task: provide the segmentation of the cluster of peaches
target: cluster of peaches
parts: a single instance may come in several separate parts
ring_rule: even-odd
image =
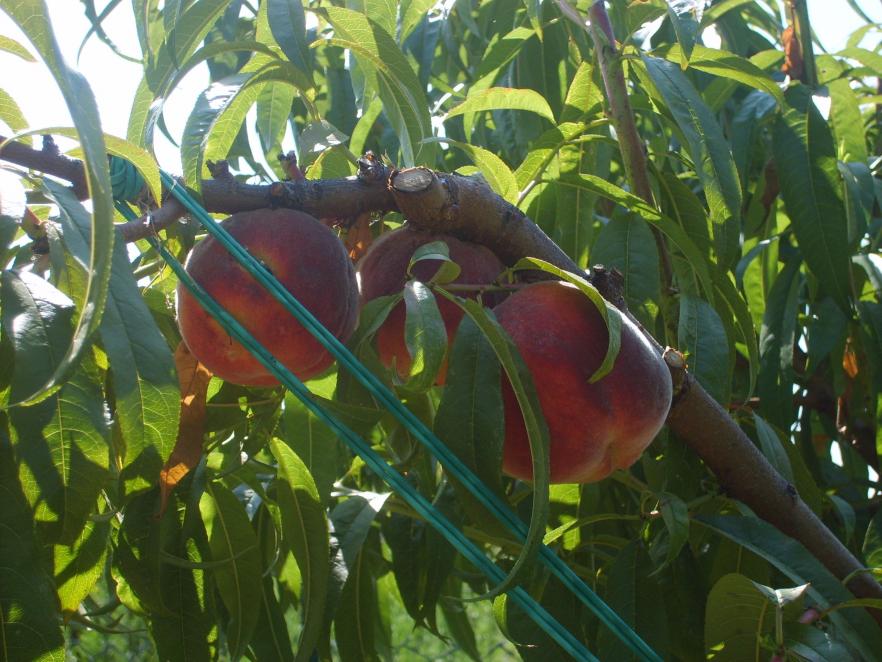
[[[596,306],[574,286],[558,281],[540,281],[507,290],[494,286],[506,268],[495,254],[483,246],[405,226],[382,234],[354,267],[342,242],[327,226],[307,214],[291,210],[261,210],[236,214],[224,221],[224,227],[286,287],[329,331],[345,343],[357,326],[361,305],[378,297],[400,293],[410,278],[429,281],[441,263],[431,259],[410,263],[415,250],[430,242],[443,241],[460,271],[453,284],[486,286],[494,292],[481,298],[513,341],[531,374],[550,436],[551,482],[594,482],[634,463],[654,438],[664,422],[672,398],[669,371],[640,331],[623,317],[621,347],[612,370],[594,383],[588,381],[603,361],[608,345],[608,329]],[[188,273],[302,381],[327,371],[334,359],[213,237],[197,243],[187,262]],[[182,337],[198,360],[221,379],[248,386],[275,386],[279,382],[216,322],[181,285],[176,306]],[[528,481],[533,476],[530,449],[520,409],[505,372],[501,375],[505,432],[503,472]],[[374,347],[382,364],[405,380],[410,372],[411,360],[405,340],[405,304],[398,302],[375,334]],[[465,313],[454,301],[435,295],[450,347]],[[446,360],[438,372],[435,384],[443,388],[447,371]],[[462,294],[474,298],[482,288],[469,286]]]

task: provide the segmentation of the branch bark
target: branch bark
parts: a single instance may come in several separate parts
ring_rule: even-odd
[[[484,244],[510,265],[525,256],[540,257],[566,270],[585,275],[561,249],[521,211],[497,196],[481,178],[434,172],[423,168],[392,172],[368,156],[360,160],[358,176],[344,179],[280,182],[261,186],[241,184],[230,178],[203,181],[202,202],[209,211],[228,213],[275,206],[299,209],[318,217],[346,217],[369,211],[400,210],[412,224]],[[755,513],[801,543],[840,579],[853,575],[847,587],[858,597],[882,599],[882,587],[868,573],[854,573],[863,567],[801,499],[795,489],[780,476],[736,423],[686,371],[674,351],[665,354],[675,384],[680,385],[668,418],[668,428],[707,464],[728,494],[745,502]],[[127,241],[148,235],[183,215],[183,210],[173,198],[138,221],[116,226]],[[62,177],[63,162],[42,156],[38,165],[33,162],[34,154],[9,149],[9,143],[0,153],[2,159]],[[597,269],[594,280],[604,296],[618,304],[614,276]],[[869,611],[882,626],[882,610]],[[76,176],[76,168],[64,171]]]

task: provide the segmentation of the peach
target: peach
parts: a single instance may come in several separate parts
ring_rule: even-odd
[[[461,272],[453,283],[483,285],[493,283],[505,268],[497,256],[484,246],[460,240],[452,236],[424,231],[405,225],[382,236],[373,244],[358,265],[362,301],[366,302],[376,298],[401,292],[408,279],[407,269],[414,252],[422,245],[436,241],[444,241],[448,246],[450,258],[460,266]],[[376,346],[381,363],[390,369],[394,363],[400,380],[405,381],[410,373],[411,359],[406,346],[404,329],[406,313],[404,302],[400,302],[393,309],[376,334]],[[454,303],[441,297],[435,297],[447,334],[449,348],[463,316],[463,311]],[[422,260],[413,267],[416,279],[429,280],[439,267],[438,260]],[[441,385],[446,381],[446,359],[437,376],[436,384]],[[457,293],[474,298],[477,293]]]
[[[573,285],[554,280],[532,284],[516,292],[494,309],[497,319],[512,338],[532,375],[541,408],[548,426],[550,441],[551,483],[582,483],[599,481],[616,469],[630,467],[651,442],[664,423],[671,403],[672,389],[670,374],[664,362],[635,325],[623,317],[621,347],[611,372],[593,384],[588,380],[602,363],[608,345],[608,332],[600,313],[591,301]],[[526,431],[517,401],[508,379],[503,376],[502,382],[505,423],[503,472],[524,480],[532,480],[531,455]]]
[[[286,209],[240,212],[223,221],[223,227],[270,270],[275,277],[335,336],[345,342],[357,324],[359,304],[357,284],[353,266],[342,243],[332,231],[308,214]],[[187,271],[212,297],[241,323],[283,364],[302,380],[310,379],[327,369],[334,359],[312,335],[210,235],[193,249],[186,264]],[[247,386],[274,386],[279,382],[240,344],[232,339],[180,284],[177,290],[178,325],[184,340],[196,358],[221,379]]]

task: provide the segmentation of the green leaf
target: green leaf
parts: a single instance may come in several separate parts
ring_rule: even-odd
[[[303,4],[298,0],[267,0],[267,18],[273,37],[283,51],[289,61],[304,72],[311,72],[306,32],[306,24]]]
[[[665,4],[667,9],[667,15],[674,29],[675,34],[680,47],[681,55],[680,60],[682,69],[686,69],[689,63],[699,31],[699,23],[705,3],[692,0],[667,0]]]
[[[799,85],[788,90],[786,96],[789,106],[776,122],[773,135],[773,149],[783,200],[801,251],[808,266],[819,279],[823,288],[831,294],[846,314],[850,311],[849,258],[846,215],[842,200],[840,179],[836,159],[836,150],[830,130],[812,101],[811,93],[806,87]]]
[[[533,497],[529,528],[519,555],[505,579],[481,598],[486,599],[502,594],[512,586],[529,570],[542,541],[549,513],[549,492],[550,468],[548,431],[530,373],[513,342],[490,311],[474,300],[458,298],[443,290],[438,290],[442,295],[458,304],[475,323],[490,343],[508,379],[519,405],[527,434],[532,458],[533,482]],[[543,269],[557,269],[551,265],[540,260],[529,259],[530,263]],[[617,331],[614,326],[610,331],[610,337]]]
[[[747,348],[749,365],[749,394],[753,393],[755,386],[760,363],[758,340],[750,310],[747,303],[732,282],[728,274],[721,274],[715,279],[716,292],[719,296],[721,301],[725,301],[735,320],[736,326],[742,335],[742,341]]]
[[[133,498],[126,506],[122,523],[117,536],[113,557],[113,573],[120,599],[128,608],[150,614],[150,631],[160,659],[185,662],[207,661],[211,659],[217,636],[216,618],[211,607],[214,601],[211,589],[205,583],[206,572],[198,568],[209,558],[201,543],[186,538],[182,528],[176,496],[172,493],[170,503],[162,517],[157,516],[160,505],[159,489],[157,488]],[[196,520],[191,523],[199,539],[204,540],[205,533],[200,521]],[[166,558],[183,558],[189,568],[165,562]],[[195,509],[196,503],[190,503],[186,517]]]
[[[109,481],[109,459],[108,434],[103,394],[94,369],[87,360],[56,394],[35,405],[14,408],[9,411],[22,486],[33,508],[38,531],[42,541],[71,545],[77,540],[95,506],[99,494]]]
[[[582,277],[563,270],[543,260],[528,257],[521,260],[515,265],[515,269],[528,269],[537,268],[547,273],[552,274],[565,281],[574,285],[591,300],[601,315],[608,330],[608,346],[602,363],[588,381],[593,383],[601,379],[612,370],[614,364],[620,348],[621,336],[621,313],[617,308],[603,298],[594,286]]]
[[[882,74],[882,54],[860,47],[846,47],[834,55],[855,60],[872,71],[874,75],[878,75]]]
[[[590,61],[582,61],[572,78],[564,103],[564,107],[561,117],[561,123],[583,121],[603,112],[603,93],[595,80],[595,68]]]
[[[464,101],[450,109],[445,116],[445,121],[449,119],[463,114],[493,110],[520,110],[535,113],[554,124],[555,120],[553,113],[547,101],[536,90],[493,87],[469,95]]]
[[[294,555],[301,573],[303,589],[300,601],[302,606],[302,628],[297,649],[296,660],[308,660],[319,639],[324,620],[328,581],[330,572],[327,518],[316,487],[306,466],[293,450],[283,443],[275,439],[270,442],[270,448],[278,463],[278,474],[276,483],[277,501],[282,513],[283,539]]]
[[[731,218],[740,220],[742,196],[738,175],[728,144],[716,119],[682,71],[670,62],[643,55],[642,61],[648,74],[658,89],[666,105],[684,136],[698,176],[703,186],[713,223],[720,224]]]
[[[712,306],[705,301],[693,296],[684,294],[680,298],[680,309],[678,329],[678,344],[680,349],[687,354],[687,361],[690,371],[707,391],[719,402],[726,404],[730,389],[730,346],[725,329],[719,316]]]
[[[502,496],[501,468],[503,455],[504,425],[503,404],[500,387],[500,371],[499,362],[492,346],[472,319],[467,316],[459,325],[451,351],[447,379],[434,421],[434,432],[477,476],[493,493]],[[462,499],[471,512],[478,510],[477,503],[465,488],[459,490]]]
[[[84,154],[85,173],[92,199],[94,236],[90,246],[88,279],[84,297],[86,304],[80,310],[74,326],[73,337],[62,359],[48,381],[37,390],[17,400],[21,402],[35,402],[55,390],[76,368],[91,336],[99,325],[104,307],[110,272],[110,256],[113,240],[113,211],[110,182],[105,143],[100,128],[99,112],[93,94],[86,81],[79,73],[67,66],[54,37],[44,0],[4,0],[2,7],[28,37],[51,71],[61,91],[76,128]]]
[[[869,567],[882,568],[882,510],[877,510],[870,522],[866,532],[862,547],[862,553],[865,564]]]
[[[705,526],[730,539],[765,559],[797,585],[810,584],[807,592],[821,609],[826,609],[835,604],[852,599],[851,595],[827,569],[799,543],[785,535],[772,525],[753,517],[717,516],[694,516],[692,522]],[[861,610],[847,610],[841,613],[831,614],[831,619],[843,637],[863,655],[871,659],[882,646],[882,635],[869,614]]]
[[[29,126],[19,106],[11,95],[4,90],[0,88],[0,121],[8,125],[11,130],[16,133],[24,131]]]
[[[688,59],[688,67],[693,69],[738,82],[769,94],[779,103],[784,103],[784,97],[780,87],[768,74],[750,60],[725,50],[713,49],[696,44]],[[683,62],[683,52],[679,45],[675,45],[663,52],[665,58],[674,62]]]
[[[71,545],[54,545],[53,553],[54,579],[62,612],[76,612],[83,600],[93,591],[96,583],[104,571],[108,548],[110,525],[109,520],[88,521],[75,542]]]
[[[665,563],[669,563],[677,557],[689,538],[689,510],[687,504],[675,494],[665,492],[659,495],[659,506],[666,529],[668,533],[667,552]]]
[[[122,454],[121,476],[127,491],[143,489],[156,484],[160,470],[174,447],[180,409],[180,392],[171,351],[141,295],[129,262],[125,244],[117,242],[113,249],[112,273],[104,317],[99,328],[103,346],[107,353],[113,380],[117,417],[125,444]],[[87,266],[83,261],[91,239],[91,227],[87,213],[73,200],[67,200],[61,218],[64,243],[83,269]],[[71,195],[65,191],[55,190],[56,199]]]
[[[263,578],[262,587],[262,601],[259,618],[250,647],[254,651],[256,659],[283,662],[293,662],[294,658],[283,610],[276,597],[273,587],[274,583],[271,575],[267,575]]]
[[[524,195],[523,193],[533,186],[552,161],[562,146],[580,136],[585,130],[585,124],[578,122],[568,122],[548,130],[532,143],[531,149],[514,173],[519,193],[518,205],[522,202]]]
[[[762,648],[763,635],[773,635],[775,626],[775,609],[771,608],[767,597],[760,592],[755,583],[743,575],[732,573],[721,577],[712,588],[708,596],[705,615],[705,645],[710,657],[715,661],[724,662],[729,661],[754,660],[769,656]]]
[[[255,535],[243,506],[232,492],[218,483],[209,481],[206,491],[200,499],[199,506],[206,529],[212,559],[216,561],[223,559],[228,560],[227,564],[214,568],[212,575],[222,601],[229,614],[229,620],[226,625],[227,643],[232,657],[236,658],[244,652],[250,641],[259,618],[262,590],[262,569]]]
[[[514,175],[502,159],[492,152],[486,149],[444,137],[439,137],[426,140],[449,144],[463,151],[477,168],[481,176],[485,178],[490,186],[495,192],[506,200],[514,204],[517,200],[518,190]]]
[[[315,483],[321,502],[325,504],[329,503],[331,488],[338,475],[338,467],[341,457],[340,443],[332,430],[313,415],[297,397],[290,393],[286,393],[283,412],[280,421],[284,440],[303,462]]]
[[[660,295],[659,261],[657,246],[649,226],[642,219],[634,217],[613,216],[599,233],[590,256],[590,263],[594,265],[601,264],[609,269],[614,268],[618,269],[624,277],[623,294],[630,310],[637,311],[643,309],[647,302],[659,303]]]
[[[765,457],[780,475],[794,484],[794,473],[783,445],[790,442],[782,440],[771,426],[761,417],[753,412],[753,418],[759,447]]]
[[[455,281],[461,272],[461,267],[450,258],[448,245],[443,241],[432,241],[418,247],[410,258],[407,268],[407,275],[413,277],[415,265],[422,261],[429,261],[440,262],[435,273],[430,278],[420,281],[429,284],[447,284]]]
[[[15,55],[28,62],[36,62],[36,58],[31,54],[25,46],[10,37],[4,35],[0,35],[0,51],[6,52]]]
[[[410,375],[404,387],[409,391],[423,392],[435,383],[439,371],[446,357],[447,349],[447,333],[433,292],[424,284],[417,280],[409,280],[404,288],[404,300],[406,308],[405,332],[405,342],[411,358]]]
[[[14,401],[19,401],[40,389],[55,373],[63,359],[72,337],[72,321],[75,311],[74,302],[47,281],[28,271],[3,271],[0,275],[0,297],[3,303],[0,319],[4,333],[11,342],[14,351],[15,361],[11,382],[10,398]]]
[[[253,75],[249,73],[237,73],[211,84],[199,97],[193,110],[187,120],[181,144],[182,164],[185,183],[199,192],[205,163],[209,159],[206,154],[209,140],[225,111],[232,109],[230,116],[234,121],[225,125],[227,129],[220,140],[229,147],[238,132],[248,108],[258,98],[262,87],[255,85],[246,88],[246,84]],[[239,104],[235,103],[241,97]]]
[[[664,596],[658,582],[648,575],[653,563],[638,542],[631,542],[618,552],[610,567],[605,598],[608,605],[627,623],[639,633],[643,639],[657,651],[668,651],[668,626],[665,617],[665,605]],[[637,659],[624,643],[604,627],[599,633],[597,651],[599,659],[629,661]]]
[[[256,127],[264,153],[268,155],[268,160],[273,161],[275,156],[278,152],[287,127],[290,114],[295,95],[295,90],[292,86],[279,82],[272,82],[265,86],[257,99],[257,116]]]
[[[533,28],[520,26],[503,35],[494,34],[487,46],[480,60],[471,89],[474,92],[490,88],[502,68],[514,59],[528,40],[537,35],[537,31]]]
[[[432,135],[428,101],[414,70],[391,36],[368,17],[355,11],[334,7],[327,7],[325,11],[338,36],[325,42],[348,48],[358,56],[358,63],[370,88],[376,90],[383,102],[385,112],[396,132],[401,146],[403,166],[411,166],[430,155],[425,149],[418,152],[417,148],[423,139]]]
[[[380,662],[376,642],[379,614],[376,582],[372,576],[366,552],[362,550],[354,561],[343,589],[334,622],[335,638],[341,662]]]
[[[586,190],[595,192],[599,195],[621,205],[626,209],[637,214],[646,221],[654,225],[683,253],[699,280],[708,297],[713,297],[713,285],[705,256],[683,228],[675,221],[664,215],[637,196],[597,176],[588,174],[581,174],[577,176],[570,175],[560,183],[567,185],[577,186]]]
[[[830,122],[838,142],[840,160],[848,162],[858,162],[865,163],[868,158],[868,154],[864,132],[864,124],[857,95],[851,86],[849,79],[845,78],[839,78],[828,83],[831,102],[830,111]]]
[[[0,612],[0,639],[4,660],[35,660],[61,662],[65,659],[64,639],[60,628],[53,583],[42,566],[40,546],[34,534],[32,512],[18,479],[12,446],[4,430],[0,427],[0,501],[4,505],[0,510]]]

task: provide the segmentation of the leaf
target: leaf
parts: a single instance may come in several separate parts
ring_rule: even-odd
[[[494,34],[487,46],[480,60],[475,76],[475,81],[470,88],[473,93],[491,87],[502,68],[514,59],[528,40],[537,35],[536,29],[520,26],[503,35]]]
[[[71,545],[54,545],[53,553],[54,580],[62,612],[76,612],[82,602],[92,591],[104,571],[108,548],[110,525],[108,519],[99,521],[88,521],[75,542]]]
[[[536,90],[493,87],[469,95],[464,101],[450,109],[444,117],[445,121],[462,114],[494,110],[520,110],[534,113],[546,119],[553,124],[555,123],[554,115],[547,101]]]
[[[839,146],[840,160],[848,162],[858,162],[865,163],[868,158],[868,154],[864,132],[864,124],[857,95],[851,86],[849,79],[845,78],[839,78],[828,83],[831,102],[830,111],[830,121]]]
[[[440,369],[446,357],[448,340],[444,322],[441,316],[435,296],[427,286],[418,280],[409,280],[404,287],[404,298],[406,313],[404,335],[408,352],[411,358],[410,375],[404,387],[409,391],[421,392],[431,387],[435,382]]]
[[[302,607],[302,628],[296,654],[296,660],[309,660],[321,634],[325,613],[325,605],[330,570],[327,519],[318,492],[307,467],[289,447],[274,438],[270,443],[270,448],[278,463],[278,473],[276,482],[277,500],[282,513],[283,539],[294,555],[301,573],[303,590],[300,600]]]
[[[160,514],[165,512],[170,494],[177,484],[197,465],[203,454],[203,440],[206,411],[206,398],[211,375],[207,368],[197,360],[182,340],[175,351],[174,360],[179,382],[180,400],[179,420],[176,440],[173,450],[163,466],[159,476],[160,498]]]
[[[693,517],[693,522],[707,527],[728,538],[765,559],[797,585],[810,584],[807,593],[820,608],[825,609],[834,604],[852,599],[851,595],[827,569],[799,543],[785,535],[772,525],[753,517],[717,516],[699,516]],[[882,643],[882,636],[869,614],[860,610],[848,610],[831,615],[831,619],[841,632],[841,636],[850,643],[863,655],[872,659],[874,650],[879,650]]]
[[[155,483],[163,463],[169,456],[177,426],[179,402],[172,356],[167,344],[142,297],[133,275],[124,244],[117,243],[113,250],[112,272],[105,313],[99,328],[103,346],[108,356],[112,375],[117,417],[125,444],[121,453],[121,476],[125,491],[144,489]],[[77,213],[71,204],[66,210],[75,213],[62,214],[63,240],[72,254],[81,260],[87,255],[91,236],[89,219],[85,212]]]
[[[72,322],[75,311],[74,302],[48,282],[31,272],[3,271],[0,275],[0,297],[3,303],[0,320],[5,334],[12,344],[15,360],[11,383],[10,399],[19,401],[38,390],[49,381],[61,363],[72,338]]]
[[[846,219],[833,139],[828,127],[812,101],[810,91],[801,84],[789,89],[786,95],[789,106],[776,122],[773,135],[773,149],[783,200],[805,262],[821,282],[823,289],[829,292],[844,311],[849,315],[849,255]]]
[[[36,58],[29,52],[25,46],[10,37],[4,35],[0,35],[0,51],[10,53],[28,62],[36,62]]]
[[[129,608],[150,614],[150,631],[160,659],[187,662],[198,662],[213,659],[211,649],[215,648],[217,633],[216,617],[213,612],[213,590],[205,585],[205,572],[200,568],[209,555],[192,539],[185,536],[179,514],[179,503],[175,502],[162,516],[158,516],[159,489],[136,495],[126,506],[113,555],[113,574],[120,600]],[[204,540],[205,533],[198,519],[191,523],[200,540]],[[164,558],[183,558],[190,567],[186,568],[166,562]],[[190,503],[187,517],[195,510],[196,503]]]
[[[287,59],[303,72],[311,72],[312,68],[309,61],[309,55],[306,31],[306,22],[303,4],[298,0],[267,0],[267,18],[273,37],[283,51]]]
[[[667,15],[672,25],[681,50],[681,68],[686,69],[692,54],[699,31],[699,24],[701,20],[705,3],[694,0],[666,0]]]
[[[702,183],[707,200],[711,218],[715,224],[721,224],[730,219],[740,219],[742,196],[738,175],[728,144],[716,119],[682,71],[670,62],[643,55],[642,61],[648,74],[656,86],[684,136],[699,179]]]
[[[790,443],[782,440],[771,426],[761,417],[753,412],[753,418],[759,447],[765,457],[780,475],[791,483],[795,482],[793,470],[783,444]]]
[[[514,204],[517,200],[518,188],[514,175],[502,159],[492,152],[486,149],[444,137],[440,137],[427,140],[449,144],[463,151],[477,168],[481,176],[485,178],[492,189],[504,199]]]
[[[844,57],[855,60],[872,71],[874,75],[878,75],[882,74],[882,54],[860,47],[848,47],[834,54],[837,56]]]
[[[415,165],[417,160],[430,156],[426,150],[416,151],[422,140],[432,134],[428,102],[419,80],[409,62],[391,36],[367,16],[351,10],[328,6],[325,11],[338,36],[326,42],[349,49],[358,56],[358,63],[365,76],[369,87],[377,91],[383,103],[385,114],[394,128],[400,143],[403,167]]]
[[[100,128],[99,114],[94,97],[85,79],[77,72],[67,66],[54,37],[44,0],[18,0],[14,2],[3,1],[3,8],[28,37],[53,74],[77,129],[84,156],[85,175],[92,198],[93,240],[90,246],[87,283],[84,294],[85,304],[80,309],[74,325],[72,339],[56,369],[46,382],[33,392],[15,400],[24,403],[35,402],[57,389],[75,369],[84,351],[89,345],[88,341],[100,323],[108,287],[113,239],[113,211],[110,182],[105,143]]]
[[[301,459],[315,483],[321,502],[328,505],[332,486],[338,475],[338,466],[341,456],[340,444],[334,432],[325,424],[317,419],[298,398],[289,393],[285,397],[284,408],[280,421],[283,440]]]
[[[869,567],[874,567],[878,568],[882,567],[882,510],[877,510],[870,522],[867,528],[861,551],[865,564]]]
[[[262,591],[262,569],[255,535],[243,506],[232,492],[216,482],[208,482],[205,491],[199,501],[199,506],[206,529],[212,560],[227,560],[226,564],[213,568],[213,577],[222,601],[230,615],[225,628],[230,655],[235,658],[242,654],[248,645],[257,623]]]
[[[380,662],[376,644],[376,634],[378,614],[376,583],[371,573],[366,553],[362,551],[358,555],[349,571],[348,578],[342,592],[334,623],[335,629],[335,638],[341,662]]]
[[[657,245],[648,226],[641,218],[613,216],[601,230],[597,237],[590,256],[591,265],[601,264],[608,269],[617,268],[624,278],[623,294],[630,310],[641,310],[647,302],[659,303],[660,295],[659,261]]]
[[[295,91],[292,86],[278,82],[272,82],[265,86],[257,99],[257,116],[256,127],[264,153],[268,155],[278,151],[288,125],[288,121],[295,96]]]
[[[0,122],[4,123],[14,132],[18,133],[27,129],[28,124],[19,106],[11,95],[4,90],[0,88]]]
[[[502,594],[515,584],[529,568],[542,542],[549,511],[549,491],[550,469],[548,431],[529,370],[520,356],[514,343],[490,311],[474,300],[458,298],[443,290],[438,290],[442,295],[458,304],[475,323],[490,343],[505,373],[520,408],[528,438],[532,460],[533,496],[529,528],[519,555],[505,579],[481,598],[486,599]],[[557,269],[551,265],[540,260],[527,259],[530,263],[543,269]],[[611,337],[615,332],[614,326],[610,331]]]
[[[687,353],[687,361],[689,369],[700,383],[717,401],[725,404],[728,400],[730,385],[730,346],[725,329],[719,316],[712,306],[705,301],[696,297],[684,294],[680,298],[680,309],[678,329],[678,342],[680,350]]]
[[[593,383],[601,379],[612,370],[614,364],[620,348],[621,338],[621,315],[618,309],[602,297],[596,288],[584,278],[563,270],[543,260],[528,257],[522,259],[515,265],[515,269],[526,269],[537,268],[547,273],[552,274],[565,281],[574,285],[591,300],[601,315],[608,330],[608,343],[604,359],[596,371],[589,379],[589,383]]]
[[[680,225],[660,212],[637,196],[597,176],[588,174],[579,174],[578,177],[570,175],[560,183],[567,185],[577,186],[596,193],[621,205],[626,209],[637,214],[646,221],[654,225],[683,253],[699,280],[707,296],[713,297],[713,288],[710,273],[707,267],[707,260],[702,252]]]
[[[688,542],[689,534],[689,510],[687,504],[675,494],[665,492],[659,495],[660,502],[659,506],[666,529],[668,533],[667,552],[665,563],[670,563],[678,556],[684,545]],[[660,571],[656,570],[654,574]]]
[[[740,56],[725,50],[708,48],[695,43],[694,49],[688,58],[688,67],[693,69],[738,82],[766,93],[779,103],[784,104],[784,97],[780,87],[766,72],[749,59]],[[683,63],[683,51],[679,45],[675,45],[661,52],[667,60]]]
[[[470,317],[465,317],[459,326],[452,346],[447,379],[434,421],[434,432],[467,467],[496,495],[502,497],[501,471],[503,454],[504,424],[503,404],[500,387],[500,366],[493,348]],[[470,492],[455,483],[464,505],[471,512],[483,512]]]
[[[768,598],[759,591],[754,582],[740,574],[732,573],[721,577],[712,588],[708,596],[705,618],[705,645],[711,659],[718,662],[758,659],[761,655],[763,637],[774,633],[775,621],[775,609],[770,607]]]
[[[257,660],[270,660],[282,662],[292,662],[294,658],[283,610],[277,599],[274,592],[272,576],[267,574],[263,579],[262,586],[262,599],[260,615],[251,643],[251,647]]]
[[[23,492],[16,470],[16,463],[11,443],[4,430],[0,427],[0,502],[4,503],[0,511],[0,637],[4,660],[39,660],[61,662],[65,659],[64,640],[59,623],[53,583],[42,566],[40,546],[35,536],[31,508]]]
[[[618,552],[610,567],[605,598],[608,605],[650,645],[657,651],[668,651],[668,625],[664,617],[665,607],[664,596],[657,581],[650,576],[651,560],[637,542],[631,542]],[[599,659],[629,661],[637,659],[624,643],[604,627],[599,633],[597,649]]]
[[[531,149],[514,173],[519,193],[518,205],[522,202],[525,194],[540,178],[562,146],[580,136],[585,130],[585,124],[578,122],[567,122],[546,131],[531,144]]]
[[[103,394],[93,367],[84,364],[57,393],[35,405],[13,408],[9,412],[23,489],[34,510],[34,517],[41,540],[47,543],[74,544],[83,529],[100,492],[110,480],[108,434]]]

